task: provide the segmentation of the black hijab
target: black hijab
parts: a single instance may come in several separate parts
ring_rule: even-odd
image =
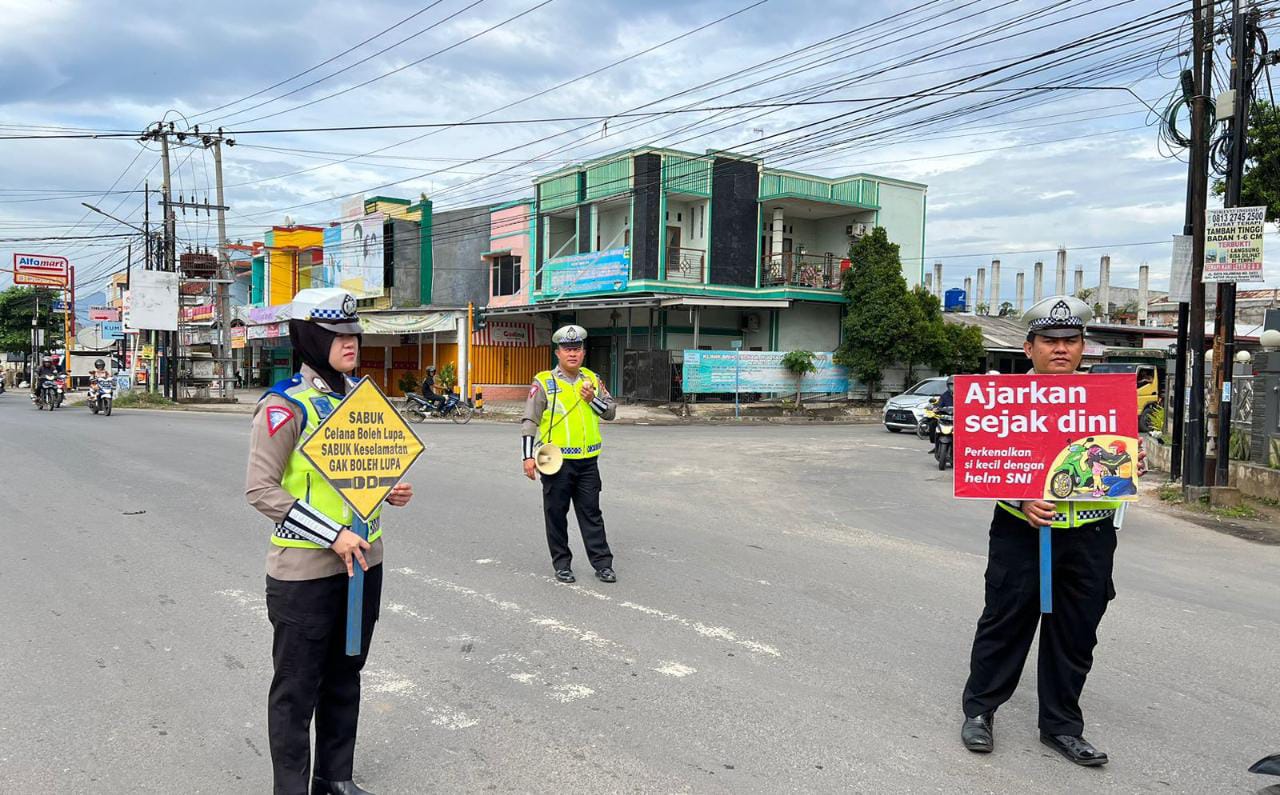
[[[325,382],[335,394],[342,396],[347,393],[347,379],[330,365],[329,358],[333,342],[338,333],[323,328],[314,322],[292,319],[289,322],[289,332],[292,345],[299,353],[303,363],[316,372]],[[357,335],[357,340],[361,340],[361,335]]]

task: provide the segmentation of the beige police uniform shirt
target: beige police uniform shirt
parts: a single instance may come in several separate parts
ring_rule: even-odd
[[[303,422],[296,405],[276,394],[270,394],[258,402],[252,422],[245,491],[248,503],[274,523],[279,524],[297,499],[280,486],[287,461],[300,442]],[[318,579],[346,573],[345,564],[336,553],[328,549],[285,547],[269,544],[266,560],[266,574],[275,579],[292,581]],[[271,406],[285,407],[293,415],[292,419],[272,432],[268,426],[266,409]],[[303,381],[326,393],[333,392],[315,371],[304,365],[300,371]],[[369,566],[381,564],[383,556],[383,544],[380,538],[372,543],[371,549],[364,553]]]
[[[522,417],[521,428],[521,436],[537,439],[542,416],[548,406],[548,401],[545,385],[536,379],[531,386]],[[616,402],[602,382],[597,381],[594,385],[596,392],[596,401],[587,405],[604,420],[611,421],[616,418]],[[555,377],[577,387],[577,382],[585,376],[580,372],[571,379],[558,365],[552,371]],[[523,442],[524,457],[531,457],[529,442]]]

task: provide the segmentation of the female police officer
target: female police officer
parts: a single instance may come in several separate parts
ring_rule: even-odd
[[[347,376],[356,368],[361,330],[354,297],[344,290],[327,288],[301,290],[293,300],[290,338],[303,363],[299,372],[274,386],[260,399],[253,421],[246,485],[248,502],[275,523],[267,556],[266,601],[274,632],[273,649],[274,675],[269,692],[268,727],[276,794],[332,793],[339,795],[366,793],[351,780],[359,708],[360,676],[368,651],[380,601],[383,552],[378,514],[370,519],[368,541],[350,531],[351,510],[298,450],[354,383]],[[366,571],[361,651],[357,657],[344,654],[348,579],[357,563]],[[400,507],[412,499],[412,486],[401,483],[392,490],[386,501]],[[314,714],[316,726],[314,780],[311,776],[310,723]]]

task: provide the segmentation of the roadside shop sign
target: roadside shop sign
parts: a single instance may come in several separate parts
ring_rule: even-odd
[[[59,287],[68,286],[69,261],[64,257],[14,253],[13,258],[14,285],[33,285]]]
[[[955,475],[953,492],[957,498],[1020,500],[1136,500],[1138,444],[1137,385],[1132,373],[1107,374],[956,376],[954,390]]]
[[[1266,211],[1264,207],[1234,207],[1208,210],[1205,243],[1203,282],[1263,282],[1263,241]]]
[[[417,436],[374,383],[365,376],[336,407],[327,405],[328,414],[300,450],[334,489],[339,492],[359,517],[366,522],[423,451],[424,447]]]

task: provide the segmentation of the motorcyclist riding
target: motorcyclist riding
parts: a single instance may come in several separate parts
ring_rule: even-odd
[[[45,378],[53,379],[57,377],[58,373],[58,368],[54,365],[52,356],[44,356],[41,361],[40,365],[31,381],[32,400],[35,401],[39,392],[42,380]]]
[[[437,410],[442,410],[447,398],[436,392],[433,387],[436,373],[435,367],[428,367],[425,372],[425,376],[422,383],[421,387],[423,398]]]
[[[95,360],[93,369],[88,374],[88,400],[95,400],[100,390],[98,380],[110,378],[111,374],[107,371],[105,361],[100,358]]]

